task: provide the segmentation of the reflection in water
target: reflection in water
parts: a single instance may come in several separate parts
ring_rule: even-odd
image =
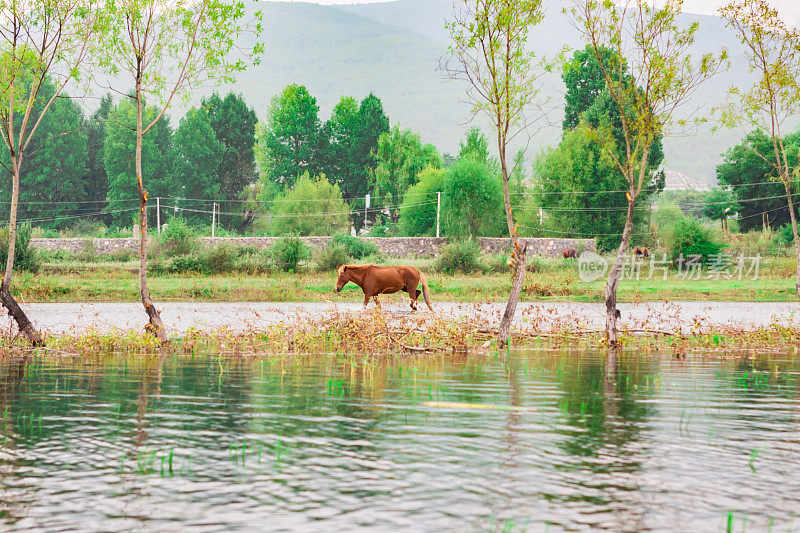
[[[800,363],[787,357],[765,356],[750,360],[677,362],[665,357],[620,353],[533,352],[501,357],[419,357],[353,365],[335,358],[227,359],[211,356],[184,358],[146,358],[121,355],[84,359],[46,358],[0,359],[0,527],[58,529],[269,529],[329,531],[333,529],[518,530],[713,530],[724,528],[729,517],[740,527],[787,530],[800,508]]]

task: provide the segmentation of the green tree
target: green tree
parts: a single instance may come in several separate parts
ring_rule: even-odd
[[[108,179],[104,163],[104,142],[108,119],[114,106],[112,97],[109,92],[101,98],[98,108],[84,124],[87,140],[87,152],[86,167],[87,171],[84,181],[88,200],[92,202],[86,212],[96,212],[104,210],[107,204],[108,184]],[[107,220],[108,216],[100,216],[102,220]]]
[[[735,196],[732,191],[728,189],[714,188],[707,197],[703,209],[703,214],[711,220],[721,220],[721,225],[723,230],[727,230],[727,220],[730,216],[734,215],[741,209],[741,205],[737,202]]]
[[[259,162],[264,178],[278,184],[283,188],[290,188],[298,178],[306,172],[316,174],[318,170],[317,159],[317,149],[320,131],[319,108],[315,99],[303,85],[293,84],[288,86],[278,95],[273,98],[267,112],[267,117],[258,134],[259,154]]]
[[[626,181],[628,203],[625,223],[615,261],[610,269],[605,291],[607,340],[610,346],[617,346],[618,330],[617,290],[623,265],[630,243],[637,203],[652,181],[652,150],[663,134],[671,128],[683,126],[686,122],[676,116],[676,112],[695,92],[700,84],[716,73],[726,61],[726,54],[706,54],[698,61],[693,61],[690,52],[699,26],[696,21],[683,28],[680,21],[682,0],[665,0],[654,7],[646,0],[633,0],[622,7],[610,1],[576,0],[570,12],[579,31],[597,60],[603,78],[608,104],[600,103],[600,107],[617,106],[616,118],[605,111],[597,114],[601,119],[593,130],[597,140],[602,143],[605,155],[612,161]],[[621,130],[624,144],[619,145],[617,129]]]
[[[627,198],[621,191],[627,189],[627,182],[610,159],[604,156],[602,145],[592,139],[585,125],[565,133],[558,147],[542,154],[535,164],[534,168],[536,185],[533,194],[537,201],[530,209],[542,208],[544,216],[543,226],[547,235],[557,237],[596,238],[600,250],[610,250],[619,246],[622,232],[626,222]],[[641,222],[642,209],[636,211],[636,221]]]
[[[788,148],[783,142],[785,123],[796,116],[800,110],[800,29],[785,23],[767,0],[733,0],[719,10],[744,46],[749,70],[757,75],[757,82],[744,89],[734,87],[730,93],[739,101],[730,104],[723,118],[724,122],[730,126],[746,123],[767,133],[773,146],[768,160],[772,167],[770,175],[779,181],[783,187],[795,245],[796,265],[796,292],[800,297],[800,242],[794,197],[800,172],[800,168],[789,161],[797,152]]]
[[[217,181],[220,187],[219,194],[220,200],[239,200],[245,189],[256,181],[255,152],[257,116],[254,109],[248,106],[241,95],[228,93],[223,100],[217,92],[202,100],[202,107],[207,110],[212,128],[224,151],[217,173]],[[238,204],[230,202],[224,203],[225,211],[234,211]],[[222,219],[229,228],[235,221],[223,215]],[[237,217],[238,224],[242,225],[242,219]]]
[[[373,178],[377,164],[375,155],[379,137],[389,130],[389,120],[384,112],[381,100],[371,93],[359,103],[354,97],[343,97],[334,108],[330,119],[323,125],[319,147],[320,156],[325,174],[332,183],[338,184],[351,209],[351,220],[356,229],[360,229],[363,224],[364,197],[374,186]]]
[[[379,138],[376,152],[377,164],[375,171],[375,190],[379,205],[387,206],[390,213],[390,221],[395,224],[400,216],[400,207],[408,189],[417,183],[419,172],[428,167],[440,168],[442,166],[441,157],[435,147],[429,144],[422,145],[419,135],[409,130],[401,130],[397,124],[390,131],[383,134]],[[425,200],[417,198],[417,202]]]
[[[402,235],[411,236],[435,236],[436,230],[437,204],[436,206],[437,193],[442,191],[443,184],[447,175],[447,171],[437,167],[427,167],[418,174],[418,182],[406,192],[403,203],[400,208],[399,228]]]
[[[107,29],[103,23],[106,11],[103,6],[81,0],[32,0],[28,2],[10,2],[3,5],[3,22],[0,26],[0,39],[3,43],[0,53],[0,122],[3,126],[2,140],[8,152],[7,176],[10,182],[8,247],[4,273],[0,282],[0,301],[15,321],[21,334],[35,346],[44,345],[44,340],[11,293],[17,237],[17,224],[21,176],[31,143],[44,117],[70,81],[79,77],[82,67],[91,47]],[[42,89],[50,79],[54,89],[49,97],[42,95]],[[40,106],[39,119],[31,120],[35,106]]]
[[[512,263],[514,267],[514,276],[507,306],[499,327],[498,342],[502,346],[508,342],[510,327],[524,282],[526,244],[519,245],[517,230],[512,210],[507,153],[511,141],[530,125],[525,111],[538,94],[540,84],[538,79],[543,71],[528,42],[530,32],[544,17],[541,0],[519,0],[512,2],[505,0],[458,0],[454,2],[454,18],[446,23],[452,42],[449,51],[457,61],[457,66],[450,70],[452,78],[468,80],[467,93],[471,100],[473,114],[482,113],[491,120],[496,137],[500,165],[507,229],[512,241]]]
[[[111,223],[117,226],[129,226],[138,214],[138,185],[130,176],[135,175],[136,165],[136,104],[127,97],[110,111],[103,146],[103,160],[108,179],[107,200]],[[142,169],[152,182],[150,190],[153,197],[175,197],[182,196],[180,188],[175,185],[173,161],[174,155],[172,132],[166,117],[156,123],[151,134],[143,138],[141,150]],[[143,113],[143,119],[152,120],[161,113],[161,109],[148,105]],[[155,222],[156,215],[153,210],[149,215],[151,224]]]
[[[292,188],[285,191],[273,200],[270,211],[270,232],[274,235],[329,235],[349,230],[349,208],[343,200],[339,187],[323,178],[312,178],[305,174],[297,180]]]
[[[50,228],[59,228],[67,226],[74,222],[76,217],[87,211],[86,204],[80,203],[88,199],[84,179],[86,173],[87,139],[83,124],[82,111],[75,101],[67,97],[54,100],[47,113],[42,115],[43,104],[52,97],[56,89],[51,80],[45,80],[40,89],[40,97],[32,109],[30,120],[39,122],[35,134],[31,136],[26,163],[20,172],[19,217],[33,225]],[[11,197],[11,183],[3,180],[0,184],[0,195],[5,198]],[[10,155],[6,147],[1,162],[7,169],[10,165]],[[18,129],[23,121],[23,115],[16,115],[15,124]],[[92,206],[89,212],[98,207]]]
[[[739,226],[741,231],[749,231],[760,228],[764,225],[775,228],[790,223],[789,209],[785,196],[785,186],[779,181],[773,180],[774,168],[770,158],[773,151],[772,138],[759,129],[748,134],[741,143],[729,149],[723,156],[723,161],[717,168],[717,179],[721,185],[731,187],[737,201],[741,204]],[[800,133],[791,133],[780,139],[787,152],[788,165],[797,166],[800,153]],[[797,214],[797,206],[793,207]]]
[[[172,2],[161,2],[154,0],[119,0],[110,4],[109,29],[100,47],[103,52],[98,62],[108,69],[113,77],[123,72],[129,74],[134,85],[130,96],[135,103],[135,117],[134,172],[129,176],[138,189],[140,220],[139,272],[140,297],[149,320],[148,329],[164,344],[167,339],[160,313],[151,298],[147,284],[147,253],[148,193],[143,172],[143,147],[145,138],[161,120],[164,113],[177,95],[187,95],[192,88],[207,80],[214,80],[219,83],[233,83],[236,73],[245,69],[248,59],[257,62],[264,44],[256,44],[250,52],[237,46],[237,37],[250,29],[245,19],[245,3],[234,0],[179,0]],[[147,97],[163,102],[162,112],[151,118],[147,116]],[[237,59],[231,60],[227,57],[236,48]],[[260,11],[255,18],[260,21]],[[254,30],[260,31],[260,23]]]
[[[204,108],[191,108],[181,120],[174,136],[174,195],[190,199],[189,204],[199,211],[208,211],[212,201],[217,199],[221,189],[218,172],[223,159],[225,149],[213,130],[209,114]],[[196,224],[210,222],[210,214],[187,211],[183,216]],[[195,200],[206,200],[205,202]]]
[[[442,223],[446,237],[496,237],[501,235],[504,227],[503,204],[503,191],[500,181],[491,175],[485,164],[475,157],[466,157],[458,160],[448,169],[442,188]]]

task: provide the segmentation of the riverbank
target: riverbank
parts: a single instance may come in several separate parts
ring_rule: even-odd
[[[198,302],[325,302],[331,300],[342,302],[361,302],[361,290],[350,283],[338,297],[334,295],[335,272],[302,271],[297,273],[201,275],[197,274],[162,274],[149,276],[149,286],[155,302],[193,301]],[[139,298],[138,280],[134,263],[46,263],[37,274],[21,272],[15,275],[12,288],[22,301],[60,303],[136,302]],[[661,279],[627,279],[620,282],[619,297],[620,302],[687,301],[793,302],[798,300],[794,290],[793,267],[788,264],[772,269],[768,263],[757,280],[732,278],[708,279],[679,279],[673,274],[665,281]],[[432,270],[432,262],[416,261],[427,275],[433,301],[444,301],[464,303],[505,302],[510,289],[510,275],[506,272],[449,276]],[[605,283],[603,279],[586,284],[579,279],[576,264],[557,269],[527,273],[522,302],[553,301],[602,302]]]

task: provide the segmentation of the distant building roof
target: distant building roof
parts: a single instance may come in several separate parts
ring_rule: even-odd
[[[665,170],[665,191],[689,190],[704,191],[710,191],[710,186],[697,179],[682,173],[672,170]]]

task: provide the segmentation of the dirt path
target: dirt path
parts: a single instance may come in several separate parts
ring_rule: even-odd
[[[750,329],[776,322],[800,324],[800,303],[695,302],[620,304],[624,328],[643,328],[673,331],[680,328],[686,331],[693,327],[707,329],[728,326]],[[180,334],[190,328],[215,329],[224,327],[238,329],[257,328],[283,321],[320,317],[333,310],[359,312],[363,309],[360,303],[204,303],[183,302],[163,304],[163,320],[170,334]],[[112,328],[131,329],[143,327],[147,319],[139,303],[107,303],[87,304],[65,303],[48,304],[40,303],[25,306],[38,327],[50,333],[76,333],[93,327],[104,331]],[[541,331],[581,328],[600,329],[603,323],[603,304],[567,303],[548,302],[519,304],[516,323],[518,327],[535,328]],[[473,304],[435,303],[436,314],[455,317],[468,315],[481,318],[491,325],[496,325],[504,308],[504,304]],[[387,312],[400,316],[409,312],[407,305],[397,300],[384,301],[383,308]],[[10,319],[5,317],[5,326],[9,327]]]

